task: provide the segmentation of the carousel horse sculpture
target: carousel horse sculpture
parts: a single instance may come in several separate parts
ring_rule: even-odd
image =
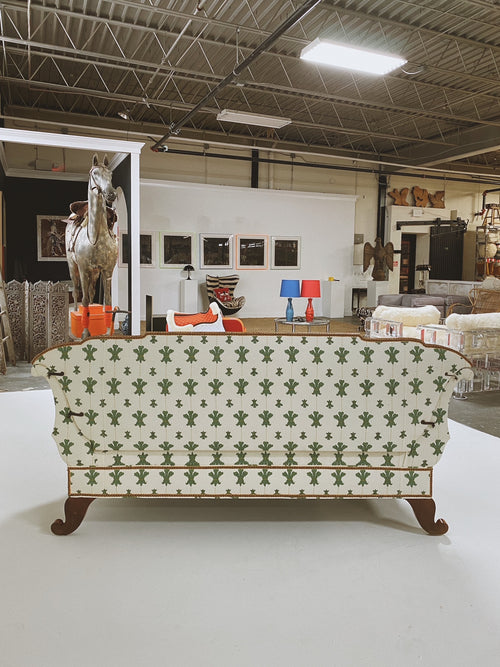
[[[118,253],[117,239],[112,227],[116,221],[116,213],[110,206],[116,198],[116,191],[112,185],[112,173],[106,155],[101,165],[94,154],[92,167],[89,172],[88,193],[88,202],[75,202],[70,205],[71,214],[67,220],[66,234],[65,238],[68,265],[73,286],[74,308],[78,309],[78,297],[81,292],[83,309],[82,320],[83,329],[82,338],[89,337],[89,305],[93,300],[97,281],[100,275],[104,291],[104,309],[106,313],[112,313],[111,294],[111,277],[117,261]],[[107,327],[109,334],[111,324]]]

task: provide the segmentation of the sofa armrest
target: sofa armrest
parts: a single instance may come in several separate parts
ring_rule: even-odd
[[[470,303],[469,305],[459,302],[457,303],[453,303],[447,307],[446,317],[447,316],[454,313],[459,314],[471,314],[472,310],[472,306]]]
[[[453,313],[468,314],[472,312],[472,305],[470,297],[467,295],[447,295],[445,300],[446,310],[446,316],[447,316]]]

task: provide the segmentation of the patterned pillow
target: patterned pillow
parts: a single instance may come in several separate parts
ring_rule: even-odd
[[[214,291],[215,296],[220,302],[224,303],[228,302],[232,300],[232,297],[228,288],[215,288]]]
[[[225,331],[223,323],[222,313],[217,303],[211,303],[208,311],[201,313],[188,314],[175,312],[174,310],[168,310],[166,318],[167,322],[166,331],[176,331],[211,332],[209,331],[221,332]]]

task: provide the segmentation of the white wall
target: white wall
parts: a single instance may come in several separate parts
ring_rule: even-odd
[[[154,232],[159,238],[160,232],[192,232],[196,234],[193,278],[204,282],[206,273],[221,275],[237,272],[241,278],[235,294],[246,296],[246,306],[239,312],[242,317],[278,317],[284,315],[286,300],[279,297],[281,278],[327,280],[330,275],[343,281],[347,290],[346,304],[350,305],[350,282],[352,275],[353,240],[356,196],[279,191],[152,180],[141,180],[141,232]],[[198,233],[268,234],[270,251],[271,236],[301,236],[301,268],[297,270],[216,270],[200,270]],[[180,309],[180,282],[186,278],[179,269],[159,268],[159,243],[157,238],[156,267],[141,270],[141,318],[145,317],[145,294],[153,295],[153,314],[160,314],[171,308]],[[119,268],[119,304],[126,304],[126,268]],[[305,311],[306,299],[297,299],[294,303],[296,315]],[[316,315],[322,315],[321,299],[314,302]],[[203,305],[200,288],[199,306]]]
[[[355,215],[355,232],[364,235],[364,240],[373,243],[375,239],[378,201],[378,173],[358,172],[349,170],[357,167],[367,169],[369,165],[352,160],[333,158],[326,155],[300,155],[295,156],[293,166],[266,162],[261,162],[259,166],[259,190],[271,190],[352,195],[357,196]],[[251,153],[249,149],[230,148],[207,144],[207,155],[212,151],[222,155],[227,154],[228,160],[201,156],[197,157],[178,154],[173,152],[159,153],[144,150],[141,155],[141,178],[146,179],[161,179],[167,181],[176,181],[249,188],[251,184],[251,166],[249,161],[229,159],[229,156],[250,157]],[[262,159],[277,160],[291,160],[289,153],[260,150],[259,154]],[[199,146],[183,142],[179,137],[171,142],[174,149],[202,151]],[[336,168],[318,168],[319,164]]]

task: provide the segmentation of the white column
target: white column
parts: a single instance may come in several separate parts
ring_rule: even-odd
[[[119,283],[118,260],[112,274],[111,283],[111,303],[113,307],[119,307]],[[117,321],[115,321],[115,328],[117,325]],[[117,232],[115,226],[115,234]]]
[[[130,201],[131,209],[129,219],[129,227],[128,232],[131,236],[131,279],[132,283],[131,288],[131,307],[132,311],[131,324],[131,335],[140,335],[140,296],[141,292],[140,287],[140,183],[139,160],[139,154],[132,153],[130,156],[131,160],[131,184]]]

